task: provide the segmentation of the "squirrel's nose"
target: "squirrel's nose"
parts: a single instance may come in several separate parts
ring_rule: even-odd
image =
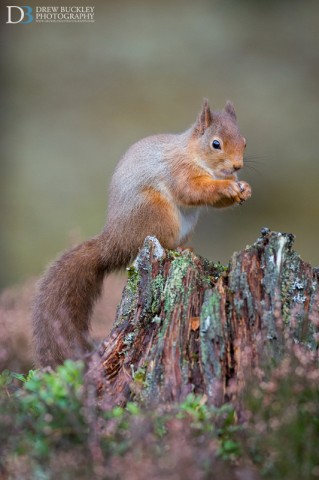
[[[242,167],[242,163],[237,163],[233,165],[234,170],[237,171],[241,169]]]

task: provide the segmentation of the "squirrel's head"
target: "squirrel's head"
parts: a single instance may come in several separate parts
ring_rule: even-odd
[[[217,178],[225,178],[236,175],[236,172],[243,167],[243,162],[244,152],[246,145],[246,140],[241,134],[238,127],[236,114],[233,104],[228,100],[223,110],[219,112],[212,112],[210,108],[207,100],[205,100],[201,111],[193,128],[191,140],[192,145],[195,156],[202,162],[205,162],[208,167],[212,170]]]

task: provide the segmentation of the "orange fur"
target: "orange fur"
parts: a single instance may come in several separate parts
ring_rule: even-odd
[[[176,208],[169,200],[165,198],[163,194],[153,188],[145,187],[143,193],[146,199],[146,204],[141,216],[143,220],[143,229],[142,229],[144,237],[142,240],[144,240],[145,236],[150,235],[156,236],[164,248],[172,249],[175,248],[178,242],[179,224]],[[138,225],[141,222],[137,221]]]

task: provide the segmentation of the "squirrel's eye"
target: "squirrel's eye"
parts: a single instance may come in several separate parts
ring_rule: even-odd
[[[212,143],[213,148],[216,149],[221,149],[221,145],[219,141],[218,140],[214,140]]]

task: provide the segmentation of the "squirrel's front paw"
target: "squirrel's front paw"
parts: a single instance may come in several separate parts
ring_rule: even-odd
[[[241,203],[247,200],[251,197],[251,188],[249,184],[247,182],[243,181],[239,181],[238,184],[240,191],[240,203]]]
[[[251,189],[248,183],[243,181],[239,182],[240,181],[226,180],[221,180],[219,184],[221,188],[220,188],[218,192],[218,196],[213,205],[217,208],[226,207],[236,204],[240,204],[251,196]]]
[[[231,180],[225,180],[225,186],[222,191],[222,197],[223,197],[232,201],[232,203],[237,203],[241,201],[241,188],[239,184],[239,182]]]

